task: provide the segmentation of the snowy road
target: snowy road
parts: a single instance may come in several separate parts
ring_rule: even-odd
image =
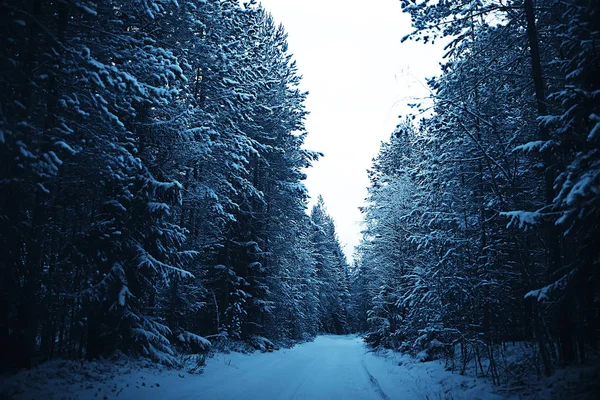
[[[234,365],[228,370],[212,370],[207,368],[204,381],[198,381],[198,389],[205,394],[207,399],[358,399],[388,400],[389,396],[383,391],[373,371],[368,370],[366,359],[366,349],[362,340],[354,336],[322,336],[311,342],[279,353],[262,354],[244,359],[235,359],[241,365]],[[172,399],[188,398],[176,396]]]
[[[319,336],[314,341],[271,353],[256,353],[248,355],[236,353],[220,354],[209,360],[204,373],[200,375],[161,376],[160,387],[149,388],[153,378],[144,377],[148,385],[141,386],[141,379],[123,391],[118,398],[135,399],[146,398],[172,400],[204,399],[209,400],[339,400],[381,400],[469,399],[499,399],[503,397],[491,395],[491,387],[483,383],[445,371],[440,362],[420,363],[403,355],[388,353],[384,356],[369,352],[361,337],[351,336]]]
[[[203,374],[191,374],[176,370],[143,366],[141,362],[126,362],[114,365],[107,361],[85,363],[53,361],[32,372],[24,372],[10,382],[20,393],[12,397],[19,400],[40,399],[117,399],[136,400],[141,399],[174,400],[330,400],[351,400],[500,399],[505,398],[494,394],[491,384],[446,371],[440,362],[421,363],[405,355],[391,352],[376,354],[369,352],[361,338],[352,336],[319,336],[312,342],[270,353],[241,354],[237,353],[219,354],[208,360]]]

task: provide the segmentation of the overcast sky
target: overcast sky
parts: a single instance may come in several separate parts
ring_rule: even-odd
[[[295,56],[302,79],[302,89],[310,92],[306,104],[310,113],[306,122],[307,132],[306,148],[324,153],[325,157],[308,170],[306,185],[314,202],[319,194],[323,196],[329,212],[335,221],[338,234],[347,256],[351,258],[355,246],[359,243],[362,218],[358,207],[363,205],[369,183],[366,170],[371,166],[371,161],[377,154],[381,142],[388,139],[398,121],[398,116],[409,113],[407,105],[415,97],[428,96],[424,78],[438,74],[442,51],[438,48],[409,42],[401,44],[400,39],[410,31],[410,18],[401,12],[399,0],[261,0],[263,6],[272,13],[276,21],[282,23],[288,33],[289,51]]]

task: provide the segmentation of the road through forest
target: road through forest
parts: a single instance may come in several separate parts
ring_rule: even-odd
[[[307,400],[410,400],[479,399],[494,400],[506,398],[495,393],[495,389],[487,381],[446,371],[442,362],[437,361],[422,363],[408,356],[390,351],[375,353],[369,349],[361,338],[355,335],[335,336],[318,336],[311,342],[268,353],[218,353],[208,359],[206,366],[201,374],[166,368],[138,361],[124,359],[83,362],[55,360],[31,371],[26,371],[0,385],[0,399],[3,392],[15,394],[7,396],[16,400],[48,399],[91,400],[103,399],[130,400]]]
[[[168,384],[154,389],[158,398],[168,400],[206,399],[211,400],[282,400],[294,399],[319,400],[324,399],[358,400],[469,399],[498,399],[502,397],[490,393],[490,387],[465,377],[444,370],[443,365],[437,362],[423,363],[398,354],[377,355],[370,351],[360,337],[353,335],[343,336],[319,336],[312,342],[270,353],[256,353],[248,355],[236,353],[220,354],[209,360],[204,373],[199,376],[189,376],[175,384]],[[125,391],[120,398],[139,398],[140,392]]]
[[[376,374],[367,367],[367,350],[362,340],[355,336],[320,336],[315,341],[278,352],[256,355],[245,359],[237,358],[229,364],[232,368],[212,372],[207,367],[205,380],[198,380],[198,389],[209,399],[345,399],[388,400],[389,396],[381,387]],[[173,399],[185,399],[190,397],[173,397]],[[228,363],[226,354],[222,362]],[[382,373],[380,367],[377,372]]]

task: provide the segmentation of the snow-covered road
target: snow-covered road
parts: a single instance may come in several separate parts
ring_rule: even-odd
[[[183,378],[176,376],[171,378],[163,377],[161,387],[140,386],[139,381],[134,390],[131,386],[122,392],[119,397],[127,399],[152,398],[170,400],[286,400],[296,399],[319,400],[355,400],[470,399],[497,399],[502,397],[491,394],[491,387],[484,383],[447,372],[439,362],[420,363],[406,356],[390,353],[376,355],[369,351],[362,339],[354,335],[344,336],[319,336],[312,342],[270,353],[238,354],[240,353],[220,354],[209,360],[204,373],[199,376],[187,375]]]
[[[367,353],[363,341],[355,336],[320,336],[313,342],[301,345],[289,350],[284,350],[277,353],[257,354],[251,357],[235,357],[228,369],[207,367],[204,378],[198,381],[198,390],[205,394],[207,399],[349,399],[381,400],[390,398],[380,386],[377,378],[367,365]],[[223,363],[228,364],[228,356],[220,356]],[[186,399],[190,397],[174,396],[173,399]]]
[[[195,374],[155,367],[145,367],[139,362],[126,362],[114,364],[107,361],[85,363],[56,361],[48,363],[36,370],[23,372],[9,382],[15,399],[103,399],[218,400],[286,400],[291,399],[330,400],[355,400],[496,399],[504,398],[493,393],[493,388],[484,381],[466,377],[446,371],[440,362],[421,363],[405,355],[389,352],[375,354],[368,350],[361,338],[351,335],[348,336],[319,336],[312,342],[270,353],[237,354],[218,354],[208,360],[204,373]]]

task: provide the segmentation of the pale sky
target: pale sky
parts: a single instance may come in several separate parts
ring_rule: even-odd
[[[308,178],[305,183],[314,202],[320,193],[323,197],[329,212],[335,221],[337,232],[346,254],[351,259],[354,247],[359,243],[362,217],[358,207],[363,206],[369,183],[367,173],[382,141],[387,141],[398,122],[398,116],[410,113],[407,103],[413,102],[415,97],[426,97],[429,93],[425,87],[425,78],[438,74],[443,51],[439,48],[410,42],[400,43],[400,39],[410,31],[410,17],[401,12],[400,0],[261,0],[264,8],[271,12],[276,21],[283,24],[288,34],[289,51],[293,54],[303,78],[301,88],[310,92],[306,104],[309,114],[306,121],[307,137],[305,148],[324,153],[324,157],[307,171]]]

